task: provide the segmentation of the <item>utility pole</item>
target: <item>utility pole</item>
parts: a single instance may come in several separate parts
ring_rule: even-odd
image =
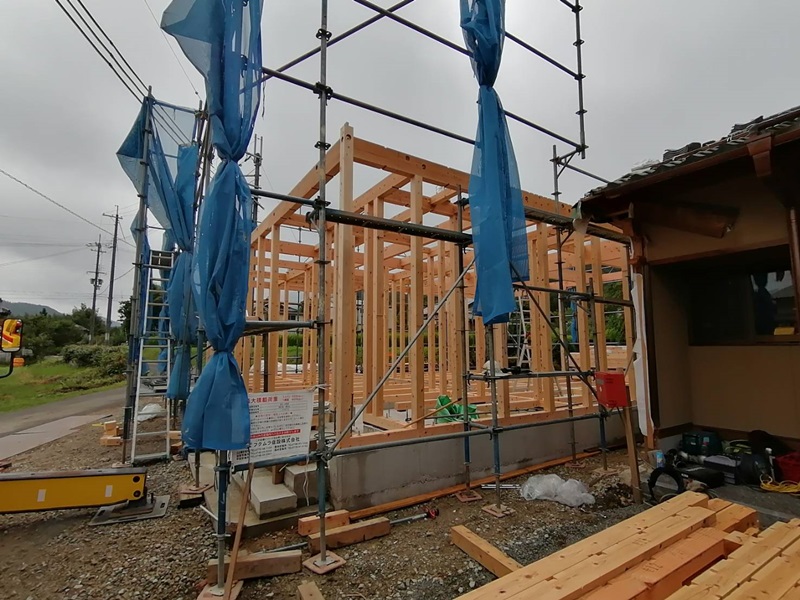
[[[102,250],[103,246],[101,236],[99,236],[98,241],[87,244],[96,254],[96,263],[94,271],[86,272],[90,275],[94,275],[90,279],[90,283],[93,287],[92,304],[90,319],[90,340],[93,344],[95,340],[96,320],[96,310],[97,292],[100,286],[102,286],[103,280],[99,278],[101,272],[99,271],[100,265],[100,255],[105,252]]]
[[[113,300],[117,246],[118,236],[118,229],[121,218],[119,216],[119,207],[117,204],[114,215],[106,213],[102,215],[115,219],[112,246],[112,252],[107,305],[106,322],[105,343],[110,345],[110,336]]]

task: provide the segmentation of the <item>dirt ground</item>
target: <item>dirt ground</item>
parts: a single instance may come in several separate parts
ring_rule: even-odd
[[[325,577],[307,572],[246,582],[242,600],[295,599],[297,585],[305,580],[315,581],[327,600],[408,598],[424,600],[449,600],[495,578],[450,542],[449,529],[462,523],[525,565],[634,514],[640,508],[630,505],[629,489],[608,477],[592,488],[598,500],[594,505],[576,509],[545,501],[525,501],[516,490],[503,490],[503,501],[517,512],[500,520],[481,511],[481,507],[494,501],[494,491],[481,489],[485,501],[463,504],[451,496],[430,503],[441,511],[438,519],[398,525],[385,537],[336,551],[348,563]],[[208,560],[214,556],[215,543],[209,519],[200,508],[179,509],[173,500],[165,517],[141,522],[88,528],[87,524],[95,510],[84,510],[0,516],[0,589],[6,598],[29,600],[117,599],[194,600]],[[32,471],[105,467],[120,459],[120,449],[99,446],[100,428],[87,426],[74,434],[13,458],[13,470]],[[192,479],[185,462],[172,462],[151,466],[148,473],[149,488],[157,494],[171,493]],[[292,530],[245,541],[244,547],[253,552],[302,541]],[[594,478],[592,471],[601,465],[597,456],[572,467],[565,466],[547,470],[588,483]],[[417,514],[425,507],[414,507],[385,515],[391,519]],[[611,465],[624,464],[624,454],[610,454]],[[505,483],[523,484],[527,477],[522,477]]]

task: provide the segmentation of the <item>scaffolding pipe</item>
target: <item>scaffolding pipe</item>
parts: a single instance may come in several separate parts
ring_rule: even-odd
[[[468,396],[469,354],[470,348],[468,342],[469,338],[466,325],[465,284],[463,276],[458,287],[457,299],[458,327],[460,334],[460,342],[462,346],[461,357],[461,377],[459,382],[462,407],[462,413],[464,421],[464,431],[469,431],[469,407]],[[464,467],[465,485],[469,490],[471,481],[470,466],[471,461],[470,450],[470,438],[464,437]],[[458,232],[463,233],[463,213],[464,205],[461,189],[459,185],[457,207],[457,226]],[[457,248],[457,267],[460,274],[464,272],[464,246],[460,244]],[[429,351],[429,360],[430,368],[435,368],[433,354]],[[429,304],[433,299],[429,298]],[[440,374],[443,378],[445,373]]]
[[[594,298],[594,280],[590,277],[589,284],[589,292],[592,297],[589,303],[590,318],[592,327],[594,346],[593,350],[595,366],[596,371],[600,371],[600,356],[598,340],[598,317],[596,304]],[[601,419],[601,448],[603,469],[607,471],[607,458],[604,445],[604,439],[605,435],[604,428],[603,419]],[[605,313],[601,313],[603,319]]]
[[[225,562],[227,532],[226,533],[227,519],[227,497],[230,469],[227,451],[222,450],[217,452],[217,464],[215,468],[218,484],[218,496],[216,532],[218,565],[217,568],[217,583],[216,587],[220,590],[224,589],[225,579],[225,571],[226,561]],[[240,514],[240,518],[245,517]]]
[[[320,75],[318,92],[319,100],[319,139],[316,145],[319,152],[318,162],[319,184],[318,204],[315,208],[317,215],[317,225],[319,238],[318,283],[317,339],[318,377],[317,385],[318,397],[317,485],[320,547],[319,555],[315,563],[318,567],[327,567],[332,561],[327,555],[326,532],[327,484],[327,446],[325,408],[326,404],[328,367],[326,354],[327,334],[325,311],[327,300],[326,280],[327,252],[327,222],[326,189],[327,181],[325,169],[326,152],[329,146],[327,139],[327,49],[331,34],[328,30],[328,0],[321,0],[320,25],[317,36],[320,41]]]
[[[379,14],[364,21],[341,34],[330,39],[327,43],[328,48],[362,30],[368,26],[384,18],[384,14]],[[275,70],[279,72],[283,72],[301,63],[321,52],[320,47],[316,47]],[[404,0],[386,9],[389,12],[394,12],[410,4],[413,0]],[[268,81],[272,76],[267,74],[262,81]]]
[[[128,376],[126,384],[126,402],[124,411],[123,424],[122,462],[127,463],[127,444],[130,437],[130,428],[133,420],[136,401],[136,387],[139,383],[139,365],[141,349],[138,342],[138,335],[141,335],[138,325],[141,310],[140,301],[140,292],[142,272],[144,265],[142,256],[147,225],[147,194],[149,186],[149,151],[152,132],[152,97],[149,90],[146,99],[145,125],[142,155],[140,162],[141,170],[142,192],[138,194],[139,202],[136,229],[138,235],[136,239],[136,261],[134,271],[133,294],[131,298],[131,315],[130,328],[128,334],[129,353]]]
[[[328,457],[332,456],[331,451],[337,447],[348,433],[372,401],[376,396],[378,392],[393,374],[395,370],[403,360],[415,343],[421,336],[428,326],[463,280],[467,271],[473,266],[476,258],[473,257],[466,269],[461,272],[459,276],[428,316],[402,351],[395,359],[389,368],[375,387],[370,394],[361,405],[342,432],[338,433],[337,437],[331,445],[327,453]]]
[[[498,422],[498,412],[497,381],[495,367],[494,324],[490,324],[486,329],[489,366],[491,401],[491,414],[492,424],[490,429],[493,446],[493,456],[496,496],[496,507],[499,511],[502,505],[501,498],[500,475],[500,452]]]

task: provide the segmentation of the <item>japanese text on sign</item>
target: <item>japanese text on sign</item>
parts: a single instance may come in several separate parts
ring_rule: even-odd
[[[278,393],[257,393],[249,395],[249,410],[251,422],[250,448],[234,452],[233,464],[255,463],[269,459],[286,458],[307,453],[309,447],[313,409],[313,391],[291,391]]]

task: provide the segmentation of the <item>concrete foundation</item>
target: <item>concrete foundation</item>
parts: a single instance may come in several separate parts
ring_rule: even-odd
[[[454,439],[371,451],[353,455],[336,457],[329,463],[331,500],[337,509],[354,510],[440,490],[444,488],[464,483],[464,439]],[[570,455],[570,423],[562,423],[521,430],[503,432],[500,436],[500,453],[501,471],[506,472]],[[471,476],[475,479],[493,474],[492,440],[486,435],[470,438]],[[597,419],[574,422],[577,452],[599,445],[599,424]],[[606,434],[608,442],[625,437],[621,419],[613,416],[606,421]]]
[[[318,498],[317,489],[317,484],[316,463],[306,464],[290,465],[285,468],[284,479],[284,485],[296,495],[300,506],[305,506],[309,504],[316,503]]]

